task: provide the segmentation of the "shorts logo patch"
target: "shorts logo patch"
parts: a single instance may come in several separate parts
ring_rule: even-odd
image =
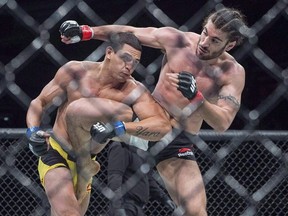
[[[87,192],[91,192],[92,186],[91,188],[91,184],[90,182],[87,186]]]
[[[189,156],[193,156],[194,154],[191,150],[190,148],[182,148],[178,150],[179,154],[178,152],[178,157],[182,158],[181,157]]]

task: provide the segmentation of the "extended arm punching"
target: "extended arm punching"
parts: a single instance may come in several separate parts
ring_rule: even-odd
[[[60,31],[62,42],[67,44],[76,43],[80,41],[86,41],[92,39],[96,39],[104,41],[107,41],[109,35],[113,32],[130,32],[134,34],[140,40],[141,44],[150,47],[160,49],[164,49],[168,46],[175,46],[175,43],[177,43],[176,37],[180,34],[183,34],[175,28],[167,27],[158,28],[152,27],[145,27],[143,28],[130,26],[118,25],[105,25],[101,26],[91,27],[87,25],[79,25],[76,21],[72,20],[68,20],[63,23],[60,27]]]

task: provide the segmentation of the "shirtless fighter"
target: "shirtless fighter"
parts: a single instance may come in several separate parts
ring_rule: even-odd
[[[28,128],[26,134],[29,140],[29,147],[35,155],[40,156],[38,168],[41,182],[45,189],[51,208],[51,215],[56,216],[77,216],[84,215],[88,207],[90,195],[92,177],[88,182],[83,191],[77,192],[87,194],[82,202],[82,197],[77,200],[76,194],[76,186],[81,178],[77,173],[81,173],[83,167],[77,165],[79,157],[79,151],[86,150],[79,147],[81,143],[72,144],[73,136],[69,137],[70,121],[77,120],[77,115],[73,116],[74,112],[84,113],[88,120],[93,122],[100,121],[103,126],[110,123],[113,131],[117,132],[119,125],[122,134],[127,133],[138,137],[138,127],[146,128],[153,136],[152,140],[158,140],[168,132],[171,128],[169,121],[165,112],[153,98],[147,89],[140,83],[133,79],[131,75],[140,59],[142,48],[137,38],[131,33],[116,33],[109,37],[110,44],[106,49],[105,59],[101,62],[81,61],[71,61],[62,66],[57,72],[54,77],[43,89],[39,95],[31,103],[27,112],[26,120]],[[41,129],[41,121],[45,111],[53,104],[58,107],[56,118],[51,136]],[[91,142],[90,128],[84,128],[86,131],[80,136],[87,141],[83,147],[95,148],[86,144]],[[90,175],[91,176],[99,170],[99,165],[95,160]],[[139,118],[140,122],[131,122],[133,111]],[[93,115],[96,111],[100,115],[91,117],[88,106],[92,107]],[[85,104],[84,110],[79,110],[79,104]],[[96,149],[92,154],[96,154],[102,149]],[[90,151],[88,157],[91,162]],[[50,146],[48,151],[48,142]]]

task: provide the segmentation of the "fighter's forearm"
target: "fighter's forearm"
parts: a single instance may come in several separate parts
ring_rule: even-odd
[[[211,103],[205,100],[205,101],[199,110],[201,115],[205,122],[209,125],[215,130],[219,132],[223,132],[227,130],[230,126],[235,117],[237,110],[235,109],[230,109],[221,107],[217,105]]]
[[[99,26],[91,27],[94,33],[92,39],[96,39],[106,41],[111,33],[112,32],[133,32],[134,27],[121,25],[102,25],[104,26]]]
[[[34,99],[31,103],[27,112],[26,117],[26,121],[27,127],[38,126],[40,126],[41,122],[41,120],[43,113],[43,108],[38,100]]]
[[[93,37],[91,38],[106,41],[108,37],[108,35],[112,32],[130,32],[134,34],[144,46],[147,46],[155,48],[159,48],[163,49],[162,45],[159,43],[157,35],[158,29],[158,28],[151,27],[147,27],[143,28],[130,26],[120,25],[105,25],[103,26],[91,27],[93,31]]]
[[[153,141],[157,141],[161,139],[164,136],[171,130],[171,126],[169,122],[157,119],[152,118],[150,119],[146,119],[139,122],[125,122],[126,133],[146,140]]]
[[[163,41],[167,41],[166,33],[168,32],[162,30],[165,28],[146,27],[142,28],[130,26],[120,25],[115,25],[93,26],[93,27],[86,25],[80,25],[75,21],[65,21],[60,27],[61,38],[62,42],[68,44],[75,43],[81,41],[86,41],[92,39],[107,41],[109,35],[113,32],[130,32],[136,35],[136,36],[140,41],[143,45],[151,47],[160,49],[164,49]]]

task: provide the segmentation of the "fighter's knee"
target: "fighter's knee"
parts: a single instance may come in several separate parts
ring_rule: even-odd
[[[84,98],[80,98],[80,99],[73,101],[67,106],[66,111],[66,116],[71,117],[80,113],[83,112],[83,108],[86,107],[86,102],[87,104],[86,100],[88,99]]]
[[[72,125],[75,126],[79,126],[83,124],[83,122],[85,122],[90,118],[89,111],[89,102],[87,99],[88,98],[81,98],[79,99],[74,101],[70,103],[67,107],[65,111],[65,117],[66,123],[68,127]]]

